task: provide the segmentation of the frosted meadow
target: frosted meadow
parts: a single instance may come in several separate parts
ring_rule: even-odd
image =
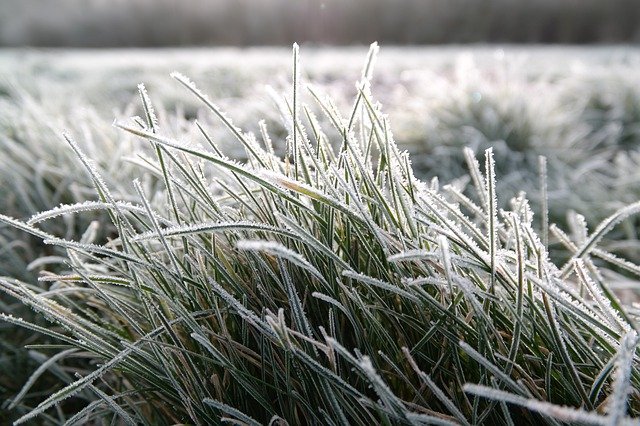
[[[625,47],[382,48],[359,48],[280,48],[38,52],[7,49],[0,54],[0,223],[0,316],[0,370],[16,372],[0,377],[1,410],[8,422],[53,424],[215,424],[224,421],[240,424],[562,424],[636,424],[640,409],[640,377],[637,352],[639,251],[636,216],[640,208],[638,132],[640,120],[639,49]]]

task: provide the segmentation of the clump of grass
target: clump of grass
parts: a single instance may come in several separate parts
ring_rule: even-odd
[[[637,91],[631,90],[636,79],[620,71],[586,76],[577,69],[570,73],[529,75],[525,67],[513,58],[509,61],[497,60],[488,71],[477,65],[471,56],[461,56],[447,77],[433,76],[435,82],[422,92],[423,101],[411,102],[414,111],[401,113],[400,118],[411,122],[415,130],[403,143],[414,155],[414,169],[419,177],[427,179],[438,177],[441,182],[456,184],[469,197],[478,202],[473,191],[464,191],[465,184],[469,183],[467,164],[461,150],[467,145],[477,155],[492,147],[496,161],[496,172],[501,178],[497,183],[497,191],[503,195],[500,207],[508,206],[509,199],[525,191],[533,211],[541,211],[540,193],[537,182],[539,156],[547,156],[547,175],[548,181],[547,204],[550,220],[571,228],[574,212],[583,215],[589,223],[598,223],[620,208],[639,199],[634,180],[637,152]],[[620,254],[638,261],[638,240],[633,219],[608,236],[603,243]],[[551,249],[553,259],[563,259],[567,254],[562,246],[553,245]],[[423,77],[416,89],[424,86]]]
[[[551,230],[573,253],[564,265],[550,262],[545,241],[534,229],[535,215],[523,195],[511,201],[511,209],[500,210],[493,149],[484,151],[484,171],[473,155],[466,154],[478,202],[474,202],[452,185],[442,189],[415,179],[408,153],[397,149],[388,120],[370,94],[369,82],[377,46],[372,47],[351,110],[344,115],[329,101],[313,95],[333,128],[326,130],[304,102],[299,74],[298,47],[294,46],[293,88],[283,102],[288,130],[285,156],[277,157],[265,125],[259,139],[235,127],[230,119],[183,75],[172,75],[223,123],[246,151],[247,161],[242,164],[225,157],[202,125],[195,123],[201,140],[180,141],[166,136],[155,118],[150,98],[141,90],[144,117],[117,126],[147,142],[156,158],[144,158],[148,170],[165,184],[162,194],[152,194],[135,180],[136,204],[119,201],[98,171],[70,135],[65,139],[81,161],[98,194],[97,202],[62,206],[23,221],[0,215],[0,221],[66,251],[68,270],[41,275],[46,291],[11,278],[0,279],[0,288],[52,322],[43,328],[3,313],[1,319],[58,339],[58,345],[31,346],[51,355],[50,365],[57,365],[73,355],[96,365],[46,398],[17,424],[39,417],[51,423],[104,420],[128,424],[214,424],[224,421],[245,424],[494,424],[579,422],[594,424],[633,424],[640,413],[637,322],[639,312],[620,302],[597,266],[598,257],[638,275],[640,268],[603,250],[598,244],[613,227],[640,210],[638,203],[625,207],[588,233],[585,224],[570,236],[554,226]],[[90,242],[63,238],[43,230],[40,224],[95,209],[105,211],[118,233],[110,240]],[[86,407],[70,416],[53,407],[74,395],[87,400]]]
[[[95,115],[92,110],[73,111],[75,119],[64,120],[54,116],[33,97],[12,85],[7,85],[7,97],[0,97],[0,107],[3,112],[0,122],[0,147],[3,153],[0,159],[0,196],[3,213],[24,220],[39,212],[60,204],[74,204],[97,198],[90,180],[83,174],[74,173],[79,167],[75,154],[69,150],[60,135],[60,128],[66,127],[84,135],[82,147],[94,157],[99,159],[99,167],[121,199],[127,199],[122,183],[131,181],[133,168],[124,162],[121,154],[126,151],[131,138],[113,137],[113,130]],[[0,227],[0,276],[10,276],[24,282],[35,291],[45,291],[37,281],[38,272],[45,269],[53,273],[67,268],[65,250],[44,244],[40,238],[27,235],[3,223]],[[38,337],[28,330],[3,322],[0,326],[0,371],[12,371],[0,378],[0,409],[5,410],[5,401],[18,393],[31,374],[48,356],[36,350],[28,350],[25,346],[36,341]],[[81,215],[67,215],[57,222],[50,221],[40,225],[44,231],[70,239],[90,241],[112,235],[115,230],[104,212],[94,211]],[[24,414],[29,411],[29,402],[56,386],[62,376],[70,382],[74,379],[54,368],[35,385],[12,412]],[[0,299],[0,311],[35,323],[40,326],[46,326],[46,321],[16,299],[4,294]]]
[[[123,200],[127,200],[128,187],[135,174],[140,175],[140,169],[129,165],[123,156],[132,149],[132,140],[124,135],[119,136],[90,108],[69,108],[67,112],[74,119],[67,119],[52,115],[49,109],[41,106],[36,99],[22,90],[12,87],[10,97],[0,99],[4,114],[0,118],[0,147],[4,153],[0,161],[0,196],[3,201],[3,214],[26,220],[37,213],[61,204],[72,204],[98,199],[90,181],[84,174],[73,173],[80,165],[74,153],[68,149],[61,135],[62,129],[67,129],[83,135],[81,147],[97,160],[97,165],[112,189]],[[28,266],[29,259],[59,254],[49,247],[15,237],[15,233],[3,225],[0,235],[17,247],[14,251],[9,244],[0,256],[0,275],[9,275],[23,279],[29,277],[28,270],[37,269],[36,265]],[[44,222],[39,226],[45,231],[71,239],[80,239],[90,226],[98,236],[109,233],[109,221],[105,214],[66,215],[63,220],[55,222]],[[53,256],[50,261],[55,262]]]

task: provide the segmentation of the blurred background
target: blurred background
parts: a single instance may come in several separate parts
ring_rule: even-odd
[[[640,41],[640,0],[380,0],[74,0],[0,0],[0,46],[130,47],[216,45],[237,46],[260,45],[290,45],[293,41],[345,45],[367,43],[376,40],[384,44],[498,43],[553,43],[568,44],[603,43],[634,43]]]

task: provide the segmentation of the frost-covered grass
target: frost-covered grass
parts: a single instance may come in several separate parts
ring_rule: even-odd
[[[481,46],[474,48],[385,48],[372,85],[390,118],[400,145],[411,152],[417,176],[428,180],[437,175],[443,185],[467,174],[461,148],[470,145],[476,154],[493,145],[498,164],[503,202],[524,189],[534,205],[537,201],[537,157],[544,154],[549,160],[549,192],[550,214],[554,221],[566,223],[566,212],[573,209],[595,224],[640,195],[637,180],[638,126],[640,122],[640,83],[637,70],[640,65],[640,50],[629,47],[532,47],[526,48]],[[197,101],[175,87],[165,87],[166,75],[176,69],[195,78],[243,128],[258,133],[258,119],[265,119],[275,137],[276,149],[282,152],[285,129],[273,99],[275,94],[287,88],[288,53],[279,48],[241,50],[234,49],[63,51],[48,52],[9,50],[0,53],[0,95],[4,94],[3,104],[2,133],[27,146],[53,145],[58,151],[62,145],[50,141],[64,129],[83,127],[82,132],[97,133],[93,138],[108,138],[107,147],[123,136],[107,126],[114,118],[140,113],[135,87],[144,80],[149,90],[156,90],[161,109],[158,115],[171,123],[172,136],[181,137],[190,130],[182,118],[209,121]],[[333,49],[307,48],[305,76],[321,93],[328,93],[340,108],[348,108],[356,90],[352,82],[358,78],[362,48]],[[234,158],[245,157],[235,140],[218,125],[212,125],[212,135],[228,155]],[[626,238],[635,239],[635,234],[628,228]],[[96,124],[87,125],[86,115]]]
[[[21,367],[36,373],[3,382],[6,413],[21,422],[82,423],[93,419],[128,424],[215,424],[223,418],[242,423],[399,424],[489,424],[581,422],[588,424],[633,424],[640,413],[640,374],[638,368],[638,306],[619,287],[638,283],[640,268],[632,262],[635,244],[633,218],[640,209],[629,185],[614,196],[611,185],[631,176],[610,166],[615,161],[634,163],[632,90],[586,92],[583,98],[573,86],[580,71],[552,67],[548,75],[524,66],[519,74],[488,72],[485,63],[431,61],[433,69],[392,76],[382,59],[373,79],[373,48],[356,87],[334,79],[316,51],[302,73],[295,48],[293,85],[275,79],[274,112],[255,95],[260,73],[247,73],[228,114],[181,74],[147,91],[140,85],[136,101],[121,110],[116,128],[100,118],[108,108],[79,109],[93,95],[86,80],[65,82],[77,90],[79,106],[64,98],[22,94],[9,87],[1,135],[6,160],[1,167],[4,193],[2,290],[3,346],[0,362],[13,367],[20,352],[34,361]],[[622,72],[628,60],[617,62],[619,77],[608,70],[606,84],[627,84],[633,79]],[[579,211],[559,226],[547,224],[573,207]],[[252,118],[257,134],[241,131],[236,125]],[[379,91],[391,111],[387,117],[374,96]],[[599,212],[579,209],[594,199],[599,197]],[[303,74],[326,84],[308,88]],[[175,88],[192,97],[201,107],[187,101]],[[591,68],[584,82],[598,77]],[[334,103],[324,92],[340,95]],[[586,188],[571,185],[571,177]]]

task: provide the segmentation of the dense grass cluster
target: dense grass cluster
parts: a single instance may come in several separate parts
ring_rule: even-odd
[[[55,167],[34,167],[25,153],[24,164],[3,164],[3,169],[26,170],[14,178],[24,190],[0,215],[7,244],[3,255],[32,262],[28,268],[9,260],[0,287],[10,298],[1,298],[4,323],[44,335],[44,342],[27,335],[29,355],[41,365],[3,407],[18,424],[36,420],[48,424],[111,421],[117,424],[214,424],[225,421],[243,424],[560,424],[634,424],[640,415],[639,308],[618,298],[614,284],[638,278],[640,267],[612,253],[603,241],[640,210],[638,201],[622,207],[589,231],[585,217],[573,214],[568,232],[549,224],[547,174],[552,162],[536,154],[532,187],[540,188],[535,208],[522,192],[507,201],[498,181],[510,157],[498,157],[500,146],[462,150],[466,178],[425,182],[415,177],[409,153],[397,147],[388,119],[372,96],[370,84],[377,47],[372,46],[350,107],[343,111],[316,89],[302,90],[297,45],[293,53],[293,84],[288,96],[276,98],[284,129],[280,140],[264,120],[258,124],[259,136],[241,130],[187,78],[176,72],[172,77],[198,100],[243,149],[245,162],[230,159],[208,129],[211,122],[181,120],[180,132],[164,112],[159,120],[144,86],[139,86],[140,116],[117,122],[120,138],[101,146],[79,127],[64,136],[68,150],[51,153],[61,162],[76,160],[83,173],[73,173],[74,191]],[[137,141],[139,153],[125,162],[115,153]],[[549,240],[562,243],[564,259],[550,259]],[[10,150],[17,160],[25,144],[13,143]],[[19,241],[28,241],[34,252],[23,253]],[[36,282],[28,270],[41,271]],[[16,350],[24,342],[8,342]]]

